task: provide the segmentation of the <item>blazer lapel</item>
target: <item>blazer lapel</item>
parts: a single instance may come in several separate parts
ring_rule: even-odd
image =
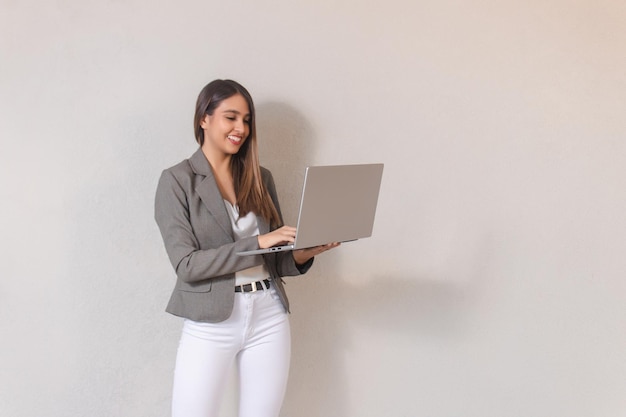
[[[222,198],[212,170],[208,161],[200,148],[192,155],[189,161],[194,173],[206,177],[196,186],[196,191],[207,209],[228,237],[234,241],[232,227],[230,219],[226,210],[225,204]]]

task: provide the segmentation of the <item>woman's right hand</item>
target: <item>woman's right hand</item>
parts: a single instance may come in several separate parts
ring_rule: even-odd
[[[259,234],[258,239],[259,247],[263,249],[268,248],[273,246],[289,244],[295,242],[296,228],[289,226],[284,226],[266,234],[260,235]]]

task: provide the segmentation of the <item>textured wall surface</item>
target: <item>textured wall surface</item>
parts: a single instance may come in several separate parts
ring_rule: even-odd
[[[338,0],[272,1],[24,1],[0,0],[0,235],[0,415],[16,417],[168,417],[171,381],[181,322],[163,311],[175,280],[153,218],[154,190],[161,170],[189,156],[196,149],[191,124],[196,93],[213,78],[234,78],[248,87],[256,101],[262,162],[274,172],[287,219],[294,223],[305,165],[383,161],[386,165],[374,236],[321,256],[307,277],[289,280],[287,288],[292,301],[293,361],[283,417],[353,416],[506,417],[578,416],[613,417],[626,415],[626,216],[626,8],[623,1],[520,1],[392,0],[383,2]],[[236,391],[231,380],[222,415],[235,416]]]

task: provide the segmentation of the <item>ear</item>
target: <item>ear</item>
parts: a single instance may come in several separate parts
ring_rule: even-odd
[[[206,115],[202,118],[204,119],[201,119],[200,126],[202,129],[207,129],[209,126],[210,115]]]

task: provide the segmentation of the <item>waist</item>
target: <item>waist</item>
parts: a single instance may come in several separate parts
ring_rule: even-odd
[[[239,286],[240,285],[249,284],[255,282],[261,281],[265,279],[270,276],[269,272],[266,267],[264,263],[259,265],[239,271],[235,272],[235,285]]]
[[[252,292],[268,290],[270,289],[270,279],[264,279],[264,280],[252,282],[247,284],[237,285],[235,287],[235,292]]]

